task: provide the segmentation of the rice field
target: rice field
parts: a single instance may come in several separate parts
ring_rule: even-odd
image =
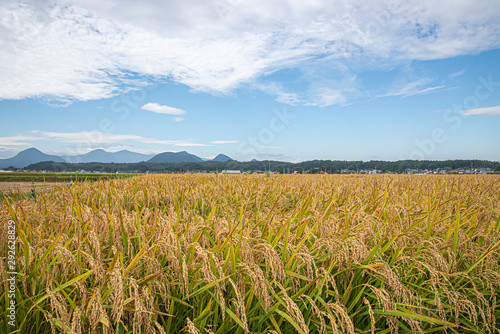
[[[393,333],[500,333],[500,176],[489,175],[459,176],[375,176],[283,175],[279,176],[181,175],[144,175],[126,179],[74,183],[52,192],[40,193],[35,199],[4,199],[1,203],[0,264],[0,331],[21,333]],[[9,219],[16,222],[16,243],[15,326],[8,324],[8,225]]]
[[[0,182],[0,194],[4,194],[11,197],[22,197],[22,195],[30,195],[32,188],[35,193],[43,192],[48,191],[52,191],[58,188],[65,187],[66,185],[65,183],[51,182]]]

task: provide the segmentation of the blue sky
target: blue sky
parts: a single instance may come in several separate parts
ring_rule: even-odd
[[[110,151],[127,150],[151,154],[169,151],[187,151],[202,157],[212,157],[222,152],[238,160],[271,159],[295,162],[316,159],[348,160],[453,159],[477,159],[500,160],[500,9],[496,1],[370,1],[292,1],[194,0],[178,2],[149,0],[143,1],[3,1],[0,5],[0,145],[0,158],[7,158],[26,148],[35,147],[49,154],[76,155],[100,148]]]

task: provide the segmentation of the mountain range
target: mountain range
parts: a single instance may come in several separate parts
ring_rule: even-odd
[[[177,163],[186,162],[203,162],[204,160],[199,157],[196,156],[185,151],[180,151],[182,152],[166,152],[155,155],[155,156],[148,160],[148,162],[164,163],[167,162]]]
[[[123,150],[116,152],[107,152],[101,149],[97,149],[82,155],[70,156],[61,156],[66,162],[75,163],[97,162],[110,163],[134,163],[143,161],[147,161],[155,155],[149,155],[133,152],[127,150]]]
[[[101,149],[97,149],[82,155],[68,156],[59,156],[46,154],[35,148],[30,148],[20,152],[15,157],[4,159],[0,159],[0,169],[6,168],[11,166],[17,168],[23,168],[31,164],[46,161],[77,163],[97,162],[108,163],[135,163],[143,161],[151,162],[164,163],[198,162],[207,161],[218,161],[225,162],[233,159],[221,153],[211,160],[203,159],[197,156],[184,151],[180,152],[166,152],[155,155],[148,155],[124,150],[117,152],[107,152]]]

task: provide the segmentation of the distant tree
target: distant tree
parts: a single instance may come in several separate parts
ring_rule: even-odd
[[[494,170],[496,171],[500,171],[500,164],[498,164],[495,168]]]
[[[317,173],[322,170],[332,173],[345,169],[352,171],[367,169],[372,170],[376,168],[385,171],[405,172],[407,168],[413,169],[415,168],[436,170],[437,168],[446,170],[470,168],[472,162],[475,168],[492,168],[499,172],[500,166],[498,162],[478,160],[417,161],[413,160],[395,161],[397,162],[371,161],[367,162],[359,161],[346,161],[314,160],[297,163],[284,162],[280,161],[266,161],[240,162],[232,160],[227,162],[218,162],[210,161],[194,163],[153,163],[149,162],[131,163],[73,163],[51,162],[42,162],[30,165],[24,168],[30,170],[65,171],[72,172],[81,170],[115,172],[129,172],[134,171],[143,172],[148,171],[166,173],[164,172],[176,173],[190,171],[197,171],[201,170],[211,172],[226,170],[232,170],[253,171],[257,170],[264,171],[270,168],[274,171],[284,172],[289,170],[292,172],[296,171],[300,173],[307,171],[310,173]],[[12,165],[8,170],[16,170]]]

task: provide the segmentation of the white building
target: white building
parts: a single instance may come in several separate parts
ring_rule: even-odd
[[[241,174],[241,170],[225,170],[220,173],[222,174]]]

